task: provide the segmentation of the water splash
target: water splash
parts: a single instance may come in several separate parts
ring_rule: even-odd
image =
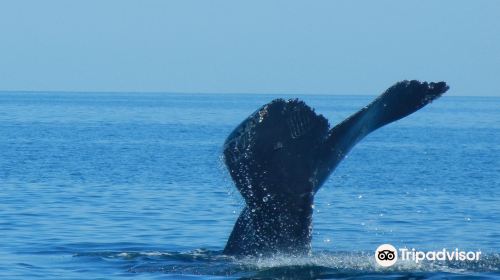
[[[241,278],[279,278],[310,279],[344,278],[364,276],[377,278],[392,277],[446,277],[451,278],[486,273],[490,275],[500,276],[500,254],[487,254],[479,262],[463,262],[451,261],[414,263],[410,261],[399,261],[393,266],[389,268],[384,268],[377,265],[373,256],[373,252],[331,252],[325,251],[306,256],[277,255],[266,257],[250,257],[238,258],[224,255],[219,251],[199,249],[187,252],[163,252],[159,251],[141,252],[109,252],[83,253],[75,254],[74,258],[90,258],[98,262],[104,262],[130,273],[163,273],[171,275],[219,276]]]

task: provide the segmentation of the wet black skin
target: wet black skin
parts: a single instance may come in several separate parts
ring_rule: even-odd
[[[354,145],[371,132],[389,123],[402,118],[420,109],[447,91],[448,87],[445,82],[432,83],[413,81],[401,81],[388,89],[371,103],[330,130],[328,121],[301,101],[277,99],[263,106],[241,123],[227,138],[224,145],[224,161],[237,188],[243,197],[246,204],[239,217],[227,242],[224,253],[228,255],[258,255],[285,254],[300,255],[310,253],[314,195],[332,172]]]

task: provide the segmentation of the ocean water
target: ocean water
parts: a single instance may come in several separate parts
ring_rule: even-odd
[[[306,257],[282,256],[238,259],[222,255],[221,251],[242,206],[242,200],[234,188],[220,157],[224,140],[234,127],[256,109],[276,97],[271,95],[211,95],[116,93],[42,93],[0,92],[0,279],[147,279],[296,278],[300,279],[413,277],[418,278],[500,278],[500,97],[457,97],[448,95],[410,116],[374,132],[354,148],[316,195],[314,219],[313,255]],[[421,250],[456,249],[482,251],[480,261],[426,261],[419,263],[402,261],[387,269],[375,264],[374,251],[382,243]],[[374,97],[366,96],[279,96],[301,98],[335,124],[368,103]]]

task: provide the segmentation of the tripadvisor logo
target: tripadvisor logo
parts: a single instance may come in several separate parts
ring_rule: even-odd
[[[439,251],[429,251],[425,252],[414,249],[401,248],[398,250],[391,244],[382,244],[375,250],[375,259],[378,264],[383,267],[388,267],[394,265],[398,259],[398,252],[399,250],[399,259],[405,261],[411,261],[418,263],[424,260],[429,261],[479,261],[481,253],[481,251],[463,251],[456,248],[452,250],[443,249]]]
[[[396,248],[390,244],[382,244],[376,249],[375,254],[375,259],[376,261],[380,266],[387,267],[391,266],[395,264],[398,258],[398,256]]]

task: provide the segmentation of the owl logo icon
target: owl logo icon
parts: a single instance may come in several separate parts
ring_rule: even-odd
[[[378,247],[375,252],[375,259],[378,264],[383,267],[389,267],[395,264],[397,260],[397,251],[395,247],[390,244],[383,244]]]

